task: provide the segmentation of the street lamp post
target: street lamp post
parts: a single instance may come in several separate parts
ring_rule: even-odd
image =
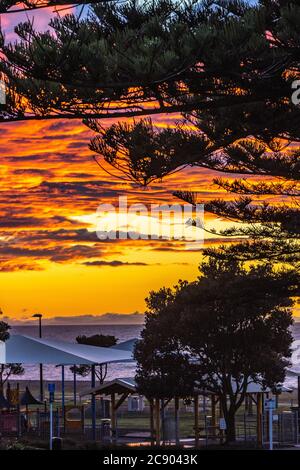
[[[40,401],[42,402],[44,398],[43,387],[43,366],[40,362]],[[39,320],[39,338],[42,338],[42,314],[41,314],[38,313],[33,315],[34,318],[38,318]]]

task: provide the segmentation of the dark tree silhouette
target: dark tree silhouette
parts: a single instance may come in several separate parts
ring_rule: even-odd
[[[99,347],[109,347],[113,346],[117,343],[117,339],[115,336],[109,335],[96,334],[88,337],[85,335],[77,336],[76,339],[77,343],[82,344]],[[107,364],[100,364],[95,366],[95,374],[100,384],[102,384],[105,380],[108,372],[108,368]],[[75,366],[70,367],[70,370],[81,376],[85,377],[89,375],[91,371],[91,367],[87,365],[81,365]]]
[[[292,80],[297,76],[298,59],[296,18],[299,14],[297,2],[262,0],[257,7],[238,0],[175,2],[171,0],[143,1],[130,1],[94,2],[89,7],[89,15],[72,14],[51,19],[50,30],[43,32],[35,31],[32,22],[28,21],[15,27],[20,40],[13,43],[6,42],[3,36],[0,44],[4,57],[1,68],[7,83],[8,92],[6,109],[2,112],[2,120],[71,118],[139,116],[149,114],[199,111],[245,105],[260,106],[271,111],[276,108],[281,110],[282,123],[287,122],[282,114],[300,117],[290,102]],[[272,133],[273,124],[264,122]]]
[[[206,209],[236,222],[246,222],[220,234],[250,237],[252,241],[223,247],[219,250],[209,250],[208,254],[226,259],[238,256],[241,261],[256,258],[295,263],[299,262],[299,152],[294,142],[299,142],[300,110],[291,100],[294,82],[299,76],[300,43],[297,26],[300,20],[300,6],[296,0],[261,0],[255,5],[236,0],[177,2],[170,0],[139,2],[96,2],[89,6],[89,15],[72,14],[52,18],[48,32],[36,32],[30,20],[15,27],[19,41],[9,43],[1,36],[0,45],[3,55],[0,70],[7,85],[7,103],[0,111],[0,120],[7,121],[31,119],[83,118],[85,123],[98,134],[91,144],[91,148],[126,177],[145,185],[187,166],[197,166],[237,175],[237,180],[215,178],[215,183],[222,189],[240,196],[230,202],[219,199],[206,203]],[[182,120],[173,129],[157,130],[149,119],[131,125],[119,123],[105,129],[98,118],[109,117],[118,118],[180,113]],[[201,202],[201,196],[184,191],[175,194],[187,201]],[[239,179],[241,175],[265,177],[258,183]]]
[[[146,317],[146,326],[142,333],[142,339],[136,346],[135,355],[138,365],[136,378],[140,392],[150,396],[173,395],[186,396],[192,388],[216,394],[220,400],[227,426],[226,434],[228,443],[235,439],[235,415],[244,400],[248,385],[253,382],[275,390],[284,380],[286,367],[289,363],[291,352],[292,335],[290,329],[293,322],[291,308],[293,304],[292,296],[299,294],[299,277],[296,271],[273,270],[269,265],[253,266],[246,270],[236,262],[230,264],[212,259],[200,266],[201,276],[193,283],[181,282],[173,290],[164,288],[156,292],[151,292],[147,300],[148,309]]]
[[[112,335],[108,335],[96,334],[88,337],[85,335],[81,335],[76,337],[76,339],[77,343],[82,344],[101,347],[109,347],[113,346],[117,344],[117,338]]]
[[[21,375],[24,373],[24,369],[21,364],[17,363],[9,363],[7,364],[0,364],[0,390],[3,390],[4,384],[8,381],[12,374],[13,375]],[[0,341],[4,341],[4,342],[8,340],[10,336],[9,330],[12,329],[10,325],[3,321],[1,321],[0,324]]]
[[[60,8],[64,6],[70,5],[70,7],[77,5],[84,5],[88,4],[99,3],[99,1],[105,2],[111,0],[82,0],[80,1],[64,0],[6,0],[0,0],[0,13],[14,13],[22,11],[32,10],[36,10],[49,7],[56,7]]]

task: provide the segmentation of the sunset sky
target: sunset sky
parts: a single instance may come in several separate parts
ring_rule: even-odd
[[[99,204],[108,203],[116,204],[119,196],[127,196],[129,203],[163,203],[167,204],[179,202],[172,196],[172,191],[179,189],[189,189],[201,191],[204,200],[215,194],[216,188],[212,183],[212,173],[198,169],[190,169],[155,183],[147,190],[111,177],[97,166],[88,147],[88,143],[93,134],[80,121],[58,121],[0,124],[0,167],[1,175],[0,210],[0,306],[6,316],[16,319],[26,319],[36,312],[41,312],[45,317],[83,315],[89,314],[96,315],[108,312],[128,313],[145,310],[144,299],[150,290],[173,285],[181,278],[191,280],[197,276],[197,268],[201,258],[201,250],[187,250],[185,244],[169,241],[133,240],[100,241],[95,234],[95,215]],[[12,37],[11,26],[27,16],[19,15],[1,15],[1,20],[8,33],[8,38]],[[52,13],[50,9],[35,13],[35,24],[42,28],[46,25]],[[220,222],[206,214],[206,223],[210,226],[219,226]],[[158,116],[157,123],[161,126],[168,125],[164,118]],[[205,243],[215,242],[206,238]]]
[[[183,244],[145,240],[100,241],[95,234],[96,227],[93,222],[98,205],[104,203],[118,203],[118,195],[127,195],[129,203],[168,203],[177,202],[171,195],[173,190],[177,189],[178,174],[146,190],[110,177],[97,166],[88,147],[91,132],[79,122],[58,121],[50,123],[45,122],[9,124],[1,125],[0,151],[1,155],[0,232],[1,307],[6,314],[17,318],[30,316],[36,310],[48,315],[100,314],[108,311],[126,313],[144,309],[144,298],[150,289],[156,289],[163,285],[173,285],[179,278],[194,279],[197,273],[197,266],[200,260],[200,252],[187,250]],[[208,197],[213,188],[210,184],[210,176],[200,171],[186,171],[180,175],[185,188],[203,188],[204,196]]]

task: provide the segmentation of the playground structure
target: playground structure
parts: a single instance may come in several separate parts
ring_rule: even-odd
[[[0,364],[12,363],[31,364],[50,364],[61,367],[61,383],[62,387],[61,400],[62,417],[65,421],[65,366],[83,365],[87,365],[91,367],[91,386],[95,387],[96,379],[95,369],[96,365],[105,365],[117,362],[132,362],[132,352],[136,339],[132,339],[119,344],[110,348],[98,347],[61,341],[46,340],[25,335],[11,335],[8,340],[4,342],[0,341]],[[91,426],[92,432],[92,439],[96,440],[96,405],[94,395],[91,398],[92,422]],[[74,366],[73,394],[75,407],[77,405],[76,374],[76,369]],[[40,387],[43,391],[43,384],[41,380]]]
[[[132,350],[135,340],[126,341],[111,348],[104,348],[33,338],[26,336],[14,335],[6,343],[0,343],[0,363],[20,363],[29,364],[36,363],[53,364],[61,368],[61,395],[57,396],[53,408],[54,437],[63,437],[72,436],[79,439],[122,444],[159,445],[163,444],[182,445],[188,441],[191,446],[209,445],[211,443],[223,443],[225,434],[224,423],[218,397],[206,390],[195,390],[189,401],[184,397],[174,397],[166,399],[153,398],[148,400],[139,395],[133,378],[121,378],[96,386],[95,367],[99,364],[132,361]],[[47,401],[42,403],[34,397],[28,388],[21,393],[18,385],[13,388],[9,383],[5,394],[0,391],[0,435],[19,437],[30,435],[49,440],[50,430],[50,415]],[[236,433],[239,440],[250,441],[261,448],[268,440],[268,414],[264,409],[264,401],[270,394],[270,390],[264,390],[257,384],[249,384],[243,410],[239,415],[236,424]],[[276,396],[276,421],[274,425],[274,437],[278,443],[298,443],[300,395],[297,408],[281,410],[278,406],[278,396]],[[73,400],[66,402],[65,389],[65,365],[84,364],[91,366],[91,386],[80,394],[80,402],[78,398],[75,372],[73,383]]]
[[[47,401],[42,403],[34,397],[27,386],[21,395],[18,383],[14,389],[8,382],[6,393],[6,398],[2,390],[0,393],[0,436],[20,437],[26,435],[36,436],[45,439],[49,438],[50,428],[50,416],[49,407]],[[85,409],[84,405],[67,404],[63,408],[58,406],[54,409],[53,416],[54,433],[58,437],[62,435],[83,435],[85,430]]]
[[[224,430],[221,425],[222,419],[218,399],[211,394],[199,392],[188,400],[177,398],[170,400],[148,400],[138,395],[133,379],[117,379],[93,388],[92,392],[96,402],[96,423],[93,431],[92,414],[90,399],[76,404],[68,402],[63,408],[60,400],[54,406],[53,419],[54,437],[71,438],[79,441],[86,440],[95,440],[106,445],[110,444],[139,445],[186,445],[199,447],[224,442]],[[27,437],[48,441],[50,434],[50,418],[48,402],[40,403],[32,394],[28,388],[22,393],[18,386],[6,388],[6,395],[0,392],[0,437]],[[268,395],[257,390],[248,394],[242,412],[237,416],[236,431],[238,441],[251,442],[254,446],[265,446],[268,441],[268,415],[264,409],[264,397]],[[299,421],[297,409],[283,410],[277,409],[273,430],[274,440],[277,444],[298,444]],[[81,399],[90,394],[92,390],[87,390],[81,394]]]

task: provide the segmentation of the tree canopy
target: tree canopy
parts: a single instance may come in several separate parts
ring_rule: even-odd
[[[117,344],[117,338],[112,335],[108,335],[96,334],[88,337],[85,335],[80,335],[76,337],[76,341],[78,344],[82,344],[99,347],[109,347],[113,346]],[[108,364],[100,364],[95,366],[95,374],[101,385],[107,376],[108,370]],[[75,365],[69,368],[72,372],[84,377],[88,376],[91,372],[91,366],[87,365]]]
[[[113,346],[117,344],[117,338],[112,335],[108,335],[96,334],[88,337],[85,335],[81,335],[76,337],[76,340],[78,344],[82,344],[99,347],[109,347]]]
[[[89,14],[78,18],[74,13],[52,18],[49,31],[38,32],[30,20],[17,26],[15,30],[20,41],[7,43],[3,35],[0,43],[5,59],[2,64],[2,71],[7,80],[8,92],[8,103],[2,119],[15,120],[36,117],[82,117],[86,114],[102,117],[134,116],[164,112],[185,112],[251,103],[260,103],[267,107],[280,106],[287,112],[291,107],[285,99],[291,95],[291,84],[294,74],[286,73],[295,66],[297,58],[297,26],[294,21],[295,15],[299,14],[296,3],[263,1],[257,6],[250,6],[247,2],[232,0],[176,2],[169,0],[148,1],[144,2],[131,0],[124,2],[99,2],[89,7]],[[291,28],[290,35],[285,34]]]
[[[22,0],[0,0],[0,13],[13,13],[22,11],[33,10],[50,7],[56,7],[70,5],[69,6],[90,4],[99,2],[99,0],[91,0],[90,1],[86,0],[77,1],[67,0]],[[103,2],[111,0],[100,0]]]
[[[144,185],[187,166],[202,167],[237,176],[236,180],[215,178],[215,182],[221,189],[239,196],[231,201],[216,199],[206,204],[206,210],[244,225],[235,225],[220,235],[250,236],[253,242],[239,243],[207,253],[223,258],[238,256],[241,260],[256,258],[295,263],[299,261],[299,142],[300,108],[291,101],[294,80],[299,78],[299,43],[300,6],[296,0],[262,0],[254,4],[238,0],[195,0],[187,2],[175,2],[171,0],[90,2],[87,14],[71,14],[53,17],[47,31],[36,31],[30,19],[16,27],[17,41],[9,42],[1,35],[0,46],[4,59],[0,65],[7,88],[7,103],[0,111],[0,122],[33,119],[81,118],[97,135],[91,142],[90,148],[128,178]],[[181,116],[175,126],[160,131],[150,119],[136,120],[141,116],[173,114]],[[107,117],[115,118],[135,117],[134,124],[119,122],[104,128],[101,119]],[[201,195],[177,191],[176,196],[193,203],[200,202]],[[240,179],[249,176],[264,177],[257,181]]]
[[[135,354],[138,363],[136,379],[141,393],[151,397],[192,396],[198,389],[205,393],[214,393],[219,397],[227,425],[228,440],[234,439],[234,416],[244,400],[248,385],[253,382],[275,390],[284,380],[286,367],[290,362],[292,335],[290,329],[292,322],[291,307],[293,303],[292,297],[299,291],[299,279],[296,271],[273,270],[269,265],[253,266],[247,270],[238,263],[225,263],[212,258],[200,266],[201,276],[193,283],[181,282],[173,289],[163,288],[156,292],[151,292],[147,300],[146,326],[142,333],[142,340],[137,344]]]
[[[12,374],[13,375],[21,375],[24,373],[24,369],[22,365],[23,364],[15,363],[8,363],[6,364],[0,364],[0,390],[4,390],[3,389],[4,384],[8,381]],[[4,341],[4,342],[8,340],[10,336],[9,330],[11,329],[11,326],[7,323],[1,320],[0,325],[0,341]]]

